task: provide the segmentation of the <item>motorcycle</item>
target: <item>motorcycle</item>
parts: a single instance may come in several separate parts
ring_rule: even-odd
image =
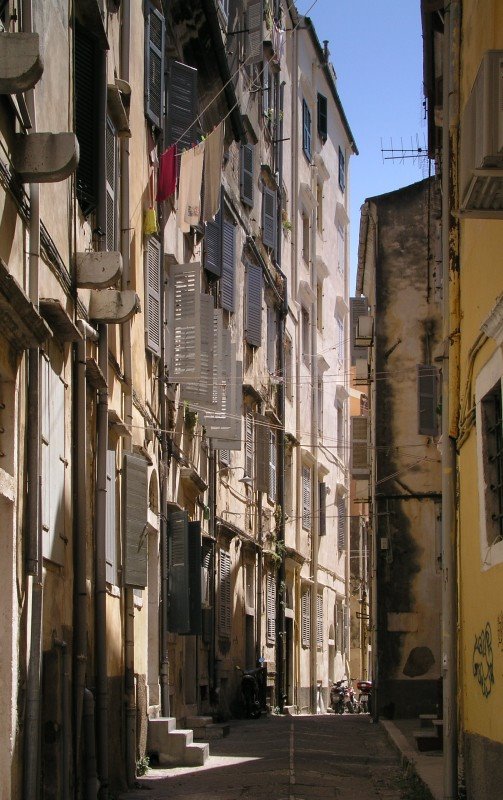
[[[371,703],[372,681],[364,680],[358,680],[357,683],[357,689],[359,690],[358,703],[359,711],[362,713],[371,713]]]
[[[246,717],[250,719],[258,719],[261,715],[262,706],[260,699],[261,694],[259,681],[263,678],[263,668],[259,667],[254,669],[246,669],[236,666],[236,669],[241,672],[242,676],[241,681],[241,695]]]
[[[346,677],[333,683],[330,693],[330,703],[332,710],[336,713],[343,714],[345,711],[349,713],[355,713],[356,709],[356,703],[355,694],[351,683]]]

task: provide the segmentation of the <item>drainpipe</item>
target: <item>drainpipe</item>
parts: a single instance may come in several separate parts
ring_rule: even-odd
[[[317,612],[318,576],[319,520],[318,454],[318,429],[319,425],[318,402],[317,326],[317,283],[316,260],[316,213],[314,209],[310,215],[311,234],[310,239],[310,281],[315,297],[311,305],[310,316],[311,351],[310,355],[311,387],[311,446],[313,459],[311,492],[312,500],[312,515],[311,519],[312,543],[311,565],[312,569],[311,606],[310,612],[311,622],[310,653],[311,679],[311,713],[316,714],[318,703],[317,676]],[[311,183],[314,181],[311,167]]]
[[[83,706],[83,736],[85,752],[85,787],[84,800],[96,800],[98,791],[99,783],[97,775],[97,769],[95,743],[95,708],[94,697],[91,691],[87,687],[84,691]]]
[[[450,391],[450,384],[455,382],[456,378],[452,357],[456,352],[451,347],[451,331],[456,329],[458,322],[450,312],[456,301],[450,283],[454,270],[451,274],[451,238],[453,223],[451,215],[451,194],[452,188],[451,165],[454,154],[451,150],[451,124],[457,124],[457,118],[451,113],[458,97],[450,97],[456,91],[459,68],[459,3],[453,0],[444,10],[443,91],[442,163],[442,265],[443,287],[444,353],[442,373],[442,556],[443,573],[442,594],[442,648],[443,686],[444,800],[454,800],[457,796],[457,637],[456,513],[455,485],[456,465],[455,441],[451,427],[451,420],[456,412],[455,400]]]
[[[28,531],[26,561],[26,603],[30,628],[27,633],[28,640],[26,698],[24,721],[24,734],[23,788],[25,797],[37,797],[39,781],[39,763],[40,735],[43,590],[40,465],[40,354],[38,348],[31,348],[28,353],[28,380],[27,399],[28,407],[27,430],[27,457],[28,479],[27,502]],[[30,209],[29,234],[29,298],[38,311],[39,303],[40,212],[38,184],[33,183],[29,185]],[[22,30],[27,33],[33,31],[32,0],[22,0]],[[36,132],[36,114],[34,90],[30,89],[26,94],[26,101],[32,124],[31,133]]]
[[[215,519],[216,513],[216,480],[217,476],[216,461],[216,453],[210,441],[209,446],[209,491],[208,495],[209,511],[209,532],[213,539],[212,546],[212,558],[211,562],[212,566],[211,585],[211,612],[213,621],[211,627],[209,648],[208,651],[208,665],[210,689],[210,703],[216,695],[216,636],[215,634],[216,626],[216,523]]]
[[[125,611],[125,638],[124,645],[126,712],[126,774],[128,786],[132,787],[136,778],[136,719],[137,715],[135,686],[134,609],[134,590],[130,587],[124,588]],[[130,160],[129,139],[121,139],[121,178],[120,209],[121,229],[120,246],[123,266],[121,286],[123,290],[129,289],[131,284],[130,275],[130,214],[129,191],[129,166]],[[128,428],[132,425],[133,417],[132,401],[133,395],[131,336],[132,319],[121,325],[123,359],[126,390],[124,397],[124,422]],[[130,0],[125,0],[122,5],[122,21],[120,37],[120,66],[121,78],[129,83],[130,75],[130,52],[131,18]],[[127,435],[123,441],[123,451],[132,451],[132,435]]]
[[[61,650],[62,675],[63,673],[61,692],[62,743],[61,764],[61,800],[69,800],[70,771],[71,734],[70,711],[70,701],[69,703],[70,689],[71,657],[68,652],[67,643],[63,640],[54,637],[53,645]]]

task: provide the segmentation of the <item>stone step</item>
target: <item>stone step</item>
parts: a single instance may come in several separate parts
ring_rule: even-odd
[[[160,765],[175,766],[199,766],[204,764],[209,755],[209,745],[205,743],[193,743],[193,729],[177,729],[175,718],[158,718],[149,720],[147,734],[147,752],[156,755]]]
[[[292,705],[285,705],[283,708],[283,713],[286,715],[295,715],[296,713],[296,706]]]
[[[194,716],[185,718],[184,723],[184,727],[192,729],[204,727],[213,724],[213,718],[210,716]]]
[[[230,731],[230,726],[225,724],[217,723],[211,723],[201,727],[197,727],[193,729],[194,737],[194,741],[204,741],[224,738],[224,737],[229,735]]]
[[[414,731],[413,736],[416,741],[417,748],[421,752],[442,750],[443,742],[441,737],[437,735],[437,731],[432,728],[432,731],[424,730]]]
[[[208,758],[209,756],[209,743],[192,743],[186,747],[184,758],[185,756],[184,764],[188,766],[203,766]]]
[[[420,724],[421,728],[431,728],[433,720],[437,719],[439,715],[432,713],[424,713],[419,715]]]

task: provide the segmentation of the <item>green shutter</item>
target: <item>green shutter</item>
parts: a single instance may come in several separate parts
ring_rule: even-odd
[[[142,588],[147,587],[147,560],[148,544],[147,523],[148,501],[148,465],[146,459],[131,453],[125,453],[123,463],[124,471],[123,476],[124,484],[123,488],[124,506],[123,514],[124,524],[124,585]]]
[[[190,631],[189,582],[189,545],[188,540],[189,532],[187,511],[177,511],[170,514],[168,520],[169,582],[168,631],[185,634]]]

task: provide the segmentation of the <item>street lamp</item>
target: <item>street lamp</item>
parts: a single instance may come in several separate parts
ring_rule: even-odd
[[[217,477],[222,473],[226,473],[230,471],[239,470],[243,470],[244,474],[238,481],[248,486],[253,486],[253,479],[247,474],[245,468],[241,465],[237,466],[222,466],[217,472]]]

